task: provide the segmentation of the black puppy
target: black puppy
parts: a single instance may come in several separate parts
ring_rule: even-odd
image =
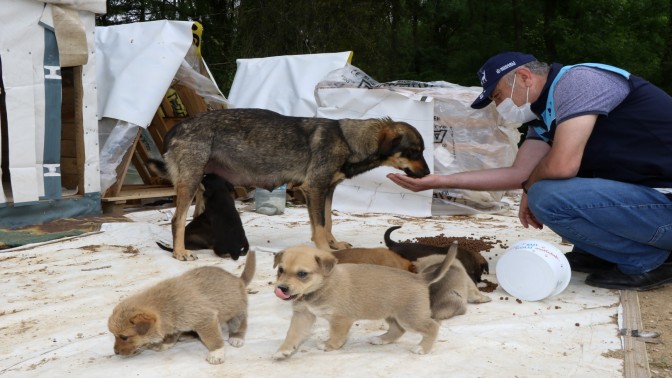
[[[235,261],[241,256],[246,255],[249,249],[249,244],[238,212],[231,194],[234,186],[219,176],[214,174],[206,174],[201,182],[205,189],[203,194],[204,204],[204,210],[185,227],[185,247],[191,250],[204,249],[213,249],[216,254],[221,257],[228,255]],[[173,252],[173,249],[162,243],[156,242],[162,249]]]
[[[401,228],[401,226],[392,226],[384,233],[384,240],[387,247],[407,260],[414,261],[422,257],[438,254],[444,255],[449,251],[449,246],[436,246],[427,244],[410,242],[396,242],[391,239],[390,235],[395,230]],[[472,252],[463,248],[458,247],[457,259],[461,262],[471,279],[476,283],[481,282],[481,277],[483,273],[489,273],[489,264],[481,254],[476,252]]]

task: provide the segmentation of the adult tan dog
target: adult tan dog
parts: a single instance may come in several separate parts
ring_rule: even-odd
[[[388,166],[404,170],[409,176],[420,177],[429,174],[429,168],[423,157],[424,143],[418,131],[407,123],[393,121],[389,118],[360,120],[347,119],[335,120],[320,118],[288,117],[271,111],[259,109],[226,109],[201,113],[173,127],[165,138],[164,170],[176,189],[176,208],[172,223],[174,258],[181,260],[192,260],[196,258],[184,246],[184,232],[188,209],[203,175],[209,173],[218,174],[233,185],[262,187],[271,190],[287,182],[300,188],[305,195],[311,225],[312,239],[318,248],[326,250],[348,248],[349,244],[335,239],[331,231],[331,207],[334,188],[342,181],[380,166]]]
[[[289,329],[283,343],[273,357],[276,361],[290,357],[309,334],[317,316],[327,319],[330,325],[330,338],[319,348],[328,351],[341,348],[353,323],[359,319],[385,319],[388,324],[388,332],[371,340],[372,344],[387,344],[395,341],[404,334],[406,329],[421,333],[422,341],[411,350],[419,355],[431,351],[440,326],[431,316],[428,285],[441,279],[456,258],[457,244],[446,255],[440,269],[425,273],[416,274],[398,269],[368,264],[337,264],[337,259],[329,252],[305,246],[291,247],[275,255],[274,264],[277,269],[276,295],[283,300],[292,301],[293,313]]]
[[[457,315],[465,314],[467,310],[467,303],[485,303],[491,301],[491,298],[481,293],[474,282],[470,277],[459,259],[451,265],[447,273],[439,280],[430,285],[430,300],[432,313],[432,317],[436,320],[445,320]],[[426,272],[431,272],[441,268],[445,255],[430,255],[419,259],[413,263],[419,273]]]
[[[224,341],[221,326],[226,324],[229,332],[228,343],[235,347],[242,347],[247,328],[247,293],[246,286],[251,282],[256,266],[255,252],[251,251],[247,255],[245,267],[240,277],[214,266],[194,268],[179,276],[162,281],[155,285],[122,301],[116,306],[108,320],[108,328],[115,337],[114,352],[123,356],[135,355],[146,349],[161,351],[174,346],[182,333],[194,331],[209,351],[207,361],[212,364],[221,364],[224,360]]]

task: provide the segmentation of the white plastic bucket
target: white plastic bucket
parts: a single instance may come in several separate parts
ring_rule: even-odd
[[[561,293],[568,286],[571,276],[571,270],[568,261],[562,252],[552,244],[542,240],[528,239],[519,241],[512,245],[499,259],[496,266],[496,274],[499,285],[509,294],[522,300],[531,301],[536,301],[551,297]]]

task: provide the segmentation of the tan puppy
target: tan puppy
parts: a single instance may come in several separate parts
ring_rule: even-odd
[[[207,361],[212,364],[218,364],[224,362],[224,341],[221,326],[226,324],[229,332],[228,343],[235,347],[241,347],[244,343],[244,339],[247,327],[247,287],[254,274],[256,261],[255,252],[249,251],[245,266],[240,278],[218,267],[211,266],[192,269],[179,276],[162,281],[146,290],[127,298],[116,306],[108,321],[108,328],[115,337],[114,352],[123,356],[136,355],[148,348],[159,352],[174,346],[183,332],[194,331],[209,351]]]
[[[457,242],[445,257],[440,269],[431,272],[416,274],[398,269],[368,264],[337,264],[337,259],[329,252],[305,246],[292,247],[276,254],[274,262],[278,275],[275,293],[281,299],[293,302],[293,314],[286,339],[272,358],[279,360],[290,357],[309,334],[317,316],[327,319],[330,324],[330,338],[319,348],[328,351],[341,348],[353,323],[359,319],[385,319],[389,327],[386,333],[371,340],[371,344],[386,344],[396,341],[408,328],[423,335],[421,342],[411,351],[418,354],[425,354],[431,350],[440,326],[431,316],[428,285],[441,279],[455,259],[457,252]]]
[[[345,263],[366,264],[371,264],[385,266],[401,269],[415,273],[416,272],[415,267],[411,262],[392,251],[386,248],[352,248],[342,250],[332,251],[332,253],[338,260],[339,264]]]
[[[483,303],[491,301],[491,298],[482,294],[468,274],[461,262],[457,260],[451,266],[448,272],[439,280],[430,285],[430,298],[432,314],[432,318],[436,320],[442,320],[466,313],[466,303]],[[431,255],[425,257],[419,258],[414,264],[418,273],[431,272],[441,268],[444,255]]]

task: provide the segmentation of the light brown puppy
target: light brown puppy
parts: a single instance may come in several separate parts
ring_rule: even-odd
[[[439,280],[430,285],[430,300],[432,313],[432,317],[436,320],[442,320],[466,313],[466,303],[483,303],[491,301],[491,298],[482,294],[468,274],[461,262],[457,260],[451,266],[448,272]],[[431,255],[425,257],[419,258],[414,264],[418,273],[431,272],[441,268],[444,255]]]
[[[353,323],[359,319],[385,319],[389,327],[386,333],[371,340],[371,344],[387,344],[395,341],[404,334],[406,329],[420,333],[423,340],[411,351],[418,354],[425,354],[431,350],[440,326],[431,316],[428,285],[437,281],[446,273],[456,257],[458,247],[455,243],[439,269],[431,272],[416,274],[398,269],[368,264],[337,264],[337,259],[329,252],[305,246],[292,247],[276,254],[274,262],[278,274],[275,293],[281,299],[293,302],[293,315],[285,340],[273,357],[276,361],[290,357],[309,334],[317,316],[327,319],[330,325],[330,338],[319,348],[328,351],[341,348]]]
[[[242,347],[247,327],[247,287],[254,274],[256,263],[255,253],[251,250],[247,255],[245,267],[239,278],[221,268],[212,266],[195,268],[179,276],[162,281],[151,287],[124,300],[116,306],[108,321],[108,328],[115,337],[114,352],[123,356],[129,356],[138,354],[148,348],[159,352],[174,346],[183,332],[194,331],[209,351],[207,361],[212,364],[218,364],[224,362],[224,341],[221,326],[226,324],[229,332],[228,343],[235,347]]]
[[[342,250],[332,251],[332,254],[338,259],[338,263],[371,264],[392,267],[416,273],[413,263],[390,250],[386,248],[351,248]]]

